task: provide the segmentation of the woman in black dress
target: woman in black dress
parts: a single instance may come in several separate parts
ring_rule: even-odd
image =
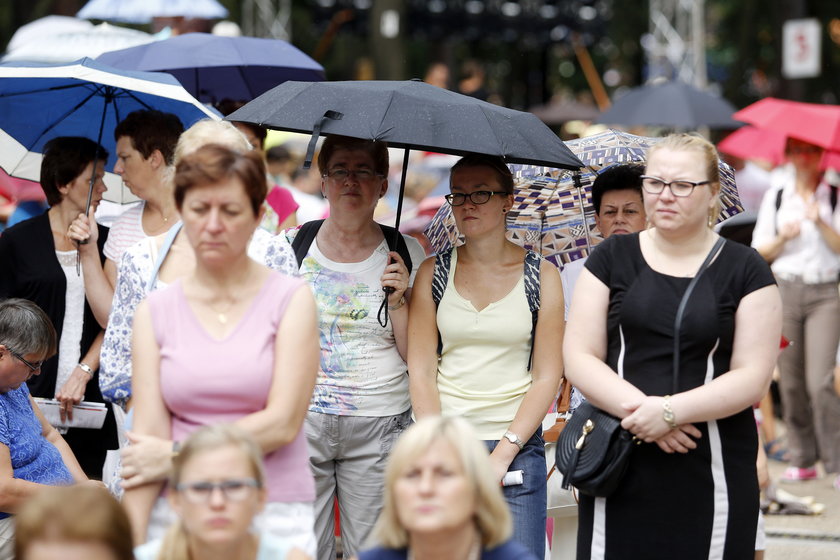
[[[719,180],[715,147],[696,135],[673,135],[651,148],[643,181],[645,209],[652,228],[636,234],[610,237],[592,253],[576,287],[564,345],[567,376],[593,404],[622,419],[622,426],[645,442],[634,450],[629,468],[617,492],[606,498],[581,497],[577,558],[724,558],[752,558],[758,512],[758,486],[756,473],[757,435],[751,408],[766,393],[777,351],[781,328],[781,305],[770,269],[753,249],[727,241],[696,284],[682,319],[678,391],[672,390],[674,325],[677,308],[686,288],[719,237],[709,228],[718,212]]]

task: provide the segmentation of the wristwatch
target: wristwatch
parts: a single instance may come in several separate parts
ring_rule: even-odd
[[[510,431],[506,431],[503,437],[509,441],[514,444],[521,450],[524,448],[524,444],[520,438],[514,433]]]
[[[672,409],[670,401],[671,395],[665,395],[663,402],[663,418],[666,423],[673,429],[678,427],[673,409]]]

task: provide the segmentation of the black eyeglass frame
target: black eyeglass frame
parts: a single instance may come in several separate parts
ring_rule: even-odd
[[[351,175],[355,177],[358,181],[364,182],[367,181],[371,181],[377,178],[383,178],[386,176],[371,169],[365,169],[349,170],[341,168],[336,169],[329,170],[321,177],[343,182],[350,179]],[[370,173],[371,177],[366,179],[358,176],[360,172],[363,173]],[[346,174],[344,177],[338,177],[334,176],[335,173]]]
[[[453,207],[460,206],[466,203],[467,197],[474,205],[481,205],[489,202],[493,195],[500,195],[507,196],[511,194],[504,191],[494,191],[480,190],[469,193],[451,193],[444,196],[448,204]],[[482,197],[486,195],[486,199],[482,201],[478,201],[473,198],[476,194]],[[459,203],[454,202],[455,198],[460,198],[461,202]]]
[[[708,180],[698,182],[686,180],[677,180],[668,182],[659,177],[643,175],[640,178],[642,183],[642,187],[644,191],[650,194],[661,194],[667,186],[670,190],[674,197],[686,197],[690,196],[696,187],[703,185],[709,184],[712,182]],[[658,190],[652,190],[646,186],[646,180],[653,180],[662,184],[662,188]],[[672,185],[685,185],[688,190],[684,194],[680,194],[673,189]]]
[[[43,365],[44,361],[37,362],[33,364],[24,358],[22,355],[8,347],[5,348],[10,354],[21,362],[28,367],[31,371],[33,373],[41,369]]]

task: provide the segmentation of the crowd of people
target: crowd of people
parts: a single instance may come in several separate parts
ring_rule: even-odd
[[[840,399],[831,378],[840,334],[840,223],[834,191],[821,178],[816,147],[791,140],[787,146],[795,171],[788,184],[764,196],[752,248],[721,239],[712,227],[719,210],[718,154],[711,143],[693,134],[670,135],[650,149],[645,164],[617,165],[599,174],[592,189],[597,226],[606,241],[563,269],[506,239],[506,217],[514,203],[514,178],[502,158],[471,153],[451,167],[447,200],[464,243],[429,259],[416,239],[373,221],[376,207],[388,189],[389,155],[385,143],[328,135],[318,155],[319,185],[329,213],[291,229],[295,216],[278,216],[259,131],[222,121],[201,121],[186,130],[171,114],[138,110],[115,128],[117,173],[142,202],[121,215],[110,229],[94,223],[93,213],[103,194],[104,149],[85,138],[56,138],[44,150],[41,183],[51,208],[0,235],[0,489],[0,558],[58,558],[49,550],[75,550],[76,557],[105,559],[336,558],[338,532],[345,559],[541,559],[546,557],[546,462],[542,426],[563,381],[575,385],[574,404],[584,400],[615,417],[638,441],[617,491],[605,498],[581,495],[577,557],[751,558],[760,531],[756,462],[759,443],[752,408],[768,391],[782,333],[798,343],[779,360],[792,480],[814,479],[818,460],[829,473],[840,471]],[[70,427],[82,401],[108,404],[99,429]],[[59,430],[48,422],[33,397],[55,400],[60,410]],[[77,510],[105,512],[88,524]],[[94,186],[90,212],[86,206],[89,184]]]

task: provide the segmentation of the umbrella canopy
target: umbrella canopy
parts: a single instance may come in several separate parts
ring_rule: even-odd
[[[19,27],[13,34],[6,47],[7,52],[13,51],[28,43],[41,40],[43,38],[62,33],[67,33],[79,31],[86,31],[93,27],[93,23],[72,17],[55,15],[50,15],[35,20]]]
[[[601,114],[597,107],[575,101],[558,101],[532,107],[528,110],[535,115],[542,121],[548,125],[559,125],[574,120],[582,120],[591,121],[596,119]]]
[[[219,118],[189,95],[172,76],[167,74],[123,71],[112,69],[90,59],[82,59],[69,65],[0,64],[0,166],[11,176],[38,181],[40,174],[41,154],[46,143],[57,136],[84,136],[99,142],[110,154],[106,169],[111,169],[116,161],[116,143],[113,137],[114,128],[130,112],[140,109],[155,109],[176,114],[187,128],[201,118]],[[118,176],[109,173],[105,182],[111,187],[119,187],[122,183]]]
[[[840,151],[840,105],[827,105],[796,102],[769,97],[752,104],[734,114],[734,118],[751,124],[761,128],[775,131],[790,137],[816,144],[830,150]]]
[[[105,53],[97,59],[101,62],[114,67],[128,70],[161,71],[171,74],[195,97],[204,102],[214,103],[226,98],[234,100],[251,100],[285,81],[322,81],[324,77],[324,68],[307,55],[286,41],[248,37],[225,37],[204,33],[189,33],[152,43]]]
[[[405,81],[362,81],[307,83],[303,82],[287,82],[269,91],[228,116],[229,120],[249,122],[276,129],[306,133],[317,131],[323,134],[335,134],[386,142],[391,146],[459,155],[470,152],[500,156],[511,162],[575,169],[582,165],[561,140],[534,115],[501,107],[415,80]]]
[[[20,61],[27,61],[49,63],[68,63],[84,57],[95,57],[104,52],[118,48],[132,47],[156,40],[152,35],[141,31],[102,23],[95,26],[84,20],[75,20],[84,23],[87,28],[63,31],[42,35],[35,40],[25,42],[7,52],[2,58],[3,62]]]
[[[578,174],[536,166],[518,165],[510,166],[515,178],[514,205],[507,215],[507,235],[510,240],[524,247],[538,252],[559,266],[587,255],[592,246],[601,241],[601,234],[595,229],[594,210],[591,198],[591,188],[597,172],[616,164],[634,162],[645,163],[649,148],[661,139],[638,136],[613,130],[592,136],[570,141],[566,144],[588,168],[586,172]],[[444,205],[438,212],[425,232],[435,252],[448,249],[461,241],[450,206]],[[718,219],[722,220],[743,211],[735,185],[733,169],[722,161],[718,163],[721,176],[721,197],[722,209]]]
[[[215,0],[90,0],[77,14],[77,18],[117,21],[129,23],[150,23],[154,17],[176,17],[214,19],[221,19],[228,16],[228,10]]]
[[[778,166],[784,159],[784,150],[786,138],[784,134],[772,130],[762,129],[747,125],[731,133],[718,144],[718,151],[745,159],[762,159]]]
[[[714,128],[734,128],[741,124],[733,120],[734,106],[723,98],[681,82],[667,82],[659,84],[652,84],[633,89],[613,101],[612,107],[600,116],[596,122],[613,125],[634,126],[660,126],[685,130],[695,129],[704,126]]]

